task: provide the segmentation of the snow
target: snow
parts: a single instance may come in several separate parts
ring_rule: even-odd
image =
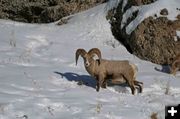
[[[161,66],[142,60],[132,55],[120,44],[116,41],[112,35],[108,21],[106,21],[105,14],[106,4],[101,5],[86,11],[73,15],[67,24],[60,26],[55,25],[55,23],[37,25],[39,24],[27,24],[4,20],[0,20],[0,45],[1,43],[0,52],[0,119],[84,119],[148,119],[153,112],[157,112],[159,119],[164,119],[164,106],[168,104],[176,104],[180,103],[180,79],[179,72],[174,76],[164,73]],[[137,65],[139,70],[137,76],[137,80],[144,82],[144,89],[142,94],[131,95],[129,87],[113,86],[106,89],[101,89],[100,92],[96,92],[95,87],[95,81],[86,71],[84,67],[82,58],[80,58],[77,67],[75,64],[75,52],[79,47],[88,50],[94,47],[98,47],[102,52],[102,56],[107,59],[122,60],[126,59]],[[85,85],[77,85],[78,81],[84,81]],[[165,93],[168,88],[168,92],[166,95]]]
[[[176,31],[177,36],[179,36],[180,38],[180,31]]]
[[[174,41],[177,42],[178,40],[179,37],[180,39],[180,31],[177,30],[176,32],[176,36],[174,36]]]
[[[117,8],[119,3],[123,0],[109,0],[107,3],[106,7],[105,7],[107,11],[113,9],[113,8]]]
[[[124,9],[128,2],[128,0],[123,0],[122,8],[122,12],[124,12]]]

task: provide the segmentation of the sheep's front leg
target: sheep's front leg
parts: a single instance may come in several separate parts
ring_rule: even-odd
[[[100,88],[99,81],[99,80],[97,80],[96,89],[96,90],[98,93]]]
[[[105,84],[106,85],[106,81],[105,80],[104,75],[99,75],[98,77],[97,84],[96,91],[99,92],[101,86],[102,87],[104,88],[104,82]],[[106,87],[106,86],[105,86],[105,87]]]
[[[103,88],[107,88],[107,83],[106,78],[103,82],[101,87]]]
[[[99,77],[98,76],[94,76],[94,77],[96,80],[96,90],[98,93],[100,88],[99,81]]]

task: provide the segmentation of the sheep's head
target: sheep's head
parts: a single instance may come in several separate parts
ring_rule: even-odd
[[[93,58],[96,54],[98,56],[99,60],[98,60],[100,64],[101,57],[101,53],[99,49],[97,48],[91,48],[93,49],[89,50],[88,54],[84,49],[77,49],[76,54],[76,66],[77,64],[78,59],[80,54],[81,56],[84,60],[84,64],[86,68],[87,67],[95,60]]]

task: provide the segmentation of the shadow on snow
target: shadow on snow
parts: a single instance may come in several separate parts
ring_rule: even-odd
[[[58,72],[54,72],[54,73],[61,75],[63,79],[64,77],[69,81],[73,81],[77,82],[78,85],[85,85],[89,87],[95,88],[96,86],[96,80],[92,77],[88,75],[80,75],[75,73],[69,72],[64,73]]]
[[[54,73],[58,74],[63,78],[67,79],[69,81],[73,81],[77,82],[77,85],[83,85],[96,89],[96,80],[92,77],[88,75],[80,75],[75,73],[69,72],[64,72],[66,73],[56,72],[58,71],[54,72]],[[130,87],[126,84],[128,83],[116,84],[112,84],[109,79],[107,82],[108,83],[108,87],[113,87],[114,90],[118,92],[125,93],[129,92],[126,87]],[[102,88],[101,89],[102,91]]]
[[[168,65],[162,65],[162,69],[158,69],[157,67],[153,68],[157,71],[169,74],[170,72],[170,66]]]

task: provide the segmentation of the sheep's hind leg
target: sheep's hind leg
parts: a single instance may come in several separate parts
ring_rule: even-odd
[[[139,93],[142,93],[143,88],[141,87],[143,87],[143,83],[135,80],[134,83],[136,87],[137,89],[138,87]]]
[[[131,89],[132,94],[134,95],[135,93],[135,86],[133,81],[131,81],[127,80],[127,82]]]
[[[136,80],[133,82],[137,83],[142,84],[144,83]]]
[[[120,75],[122,76],[117,79],[114,79],[114,83],[118,81],[121,82],[127,82],[130,88],[133,95],[135,94],[135,86],[134,81],[130,80],[131,77],[128,77],[128,74],[127,76],[123,75]]]

